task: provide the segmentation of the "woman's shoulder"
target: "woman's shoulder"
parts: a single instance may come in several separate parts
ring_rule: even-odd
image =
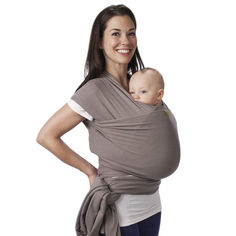
[[[85,87],[84,88],[84,89],[87,88],[96,90],[100,88],[100,89],[104,87],[106,85],[107,81],[107,79],[103,77],[98,77],[91,79],[86,82],[81,88]]]
[[[89,86],[96,86],[97,88],[102,87],[106,84],[107,84],[108,80],[107,82],[107,78],[100,76],[102,77],[97,77],[92,79],[87,82]]]
[[[76,90],[75,94],[80,95],[78,94],[83,94],[83,96],[87,96],[91,94],[97,94],[100,90],[102,82],[101,83],[100,78],[94,78],[89,80],[78,89]]]
[[[77,89],[72,97],[73,98],[79,101],[80,100],[94,100],[99,98],[102,94],[103,93],[106,82],[106,78],[102,77],[98,77],[89,80],[82,86],[78,89]]]

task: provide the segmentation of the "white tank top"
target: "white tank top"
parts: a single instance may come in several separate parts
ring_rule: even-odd
[[[116,205],[119,222],[120,227],[128,226],[132,224],[134,224],[147,218],[161,211],[161,202],[159,193],[159,189],[155,193],[147,195],[148,194],[142,195],[136,195],[122,194],[119,199],[115,202]],[[67,102],[67,103],[73,111],[84,117],[89,120],[93,121],[93,117],[84,110],[78,103],[71,99]],[[111,178],[115,178],[117,176],[115,176]]]

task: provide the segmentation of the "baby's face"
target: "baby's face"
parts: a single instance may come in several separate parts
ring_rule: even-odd
[[[135,100],[136,101],[142,102],[146,104],[155,105],[157,105],[158,104],[160,100],[158,98],[159,91],[159,87],[157,81],[153,76],[148,74],[144,74],[140,72],[136,72],[130,79],[129,86],[129,92]]]

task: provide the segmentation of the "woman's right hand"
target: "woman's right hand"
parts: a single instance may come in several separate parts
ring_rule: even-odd
[[[93,183],[98,174],[97,169],[98,168],[94,168],[93,172],[92,173],[88,175],[90,186],[90,188]]]

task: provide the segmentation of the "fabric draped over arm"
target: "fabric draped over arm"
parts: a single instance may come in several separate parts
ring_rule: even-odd
[[[105,72],[101,77],[89,81],[76,92],[71,98],[85,109],[95,119],[92,121],[86,120],[82,121],[89,131],[89,142],[90,150],[99,157],[99,163],[98,174],[83,202],[79,211],[76,222],[76,228],[77,236],[83,235],[94,236],[98,236],[99,232],[104,232],[108,236],[121,236],[115,203],[121,194],[152,194],[158,189],[162,179],[167,177],[173,173],[177,169],[180,159],[180,146],[176,120],[172,112],[163,101],[159,105],[154,106],[135,101],[132,97],[109,73]],[[113,176],[118,176],[118,178],[110,178]]]

